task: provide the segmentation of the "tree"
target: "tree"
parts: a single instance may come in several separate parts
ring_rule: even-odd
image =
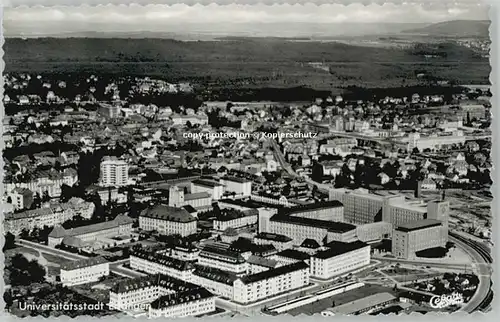
[[[9,249],[15,248],[15,237],[12,233],[8,232],[7,233],[5,236],[5,242],[3,248],[3,250],[4,252]]]

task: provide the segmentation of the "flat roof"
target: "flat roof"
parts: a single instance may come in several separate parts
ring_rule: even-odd
[[[338,222],[308,218],[292,216],[282,215],[277,214],[271,217],[271,221],[281,222],[300,225],[309,226],[325,229],[331,232],[339,233],[343,233],[357,229],[354,225],[342,222]]]
[[[313,257],[324,259],[331,258],[343,254],[359,249],[369,246],[365,243],[360,241],[356,241],[351,243],[337,242],[331,242],[326,245],[329,249],[316,253]]]
[[[424,219],[422,220],[409,222],[404,224],[399,225],[396,229],[396,230],[406,232],[428,228],[441,225],[442,223],[441,221],[433,219]]]
[[[382,292],[384,293],[379,293],[375,294],[353,301],[328,309],[329,312],[346,315],[350,314],[354,314],[362,310],[371,308],[382,304],[386,302],[395,300],[396,298],[395,296],[387,292]]]

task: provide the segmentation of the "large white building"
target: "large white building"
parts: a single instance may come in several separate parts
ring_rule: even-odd
[[[313,239],[321,245],[327,242],[334,241],[351,242],[357,240],[356,233],[356,226],[346,223],[292,216],[288,216],[279,213],[271,218],[269,224],[270,232],[287,236],[293,239],[294,245],[301,245],[305,239]]]
[[[156,231],[161,234],[168,235],[178,234],[182,236],[187,236],[197,232],[197,221],[188,211],[183,208],[177,208],[159,204],[143,210],[139,217],[139,227],[144,230],[149,231]]]
[[[204,268],[197,269],[194,273],[194,282],[210,290],[214,293],[220,296],[241,304],[247,304],[259,301],[279,294],[283,294],[309,285],[309,266],[302,261],[293,263],[264,270],[258,273],[246,275],[242,277],[238,277],[233,274],[221,270]]]
[[[159,274],[155,274],[133,279],[128,279],[113,286],[110,291],[110,295],[109,308],[124,311],[142,309],[147,312],[149,317],[177,317],[196,316],[215,311],[215,297],[203,287],[171,277]]]
[[[100,184],[104,186],[123,186],[128,184],[128,165],[126,161],[117,159],[116,157],[104,157],[100,165]]]
[[[60,277],[61,283],[65,286],[71,286],[93,282],[98,281],[101,277],[109,275],[109,262],[102,257],[92,257],[94,258],[85,259],[78,261],[72,261],[61,265],[60,270]]]
[[[251,195],[252,189],[252,181],[243,178],[233,177],[222,177],[219,182],[224,185],[225,191],[229,193],[233,193],[237,196],[242,196],[247,197]]]
[[[330,248],[326,250],[318,252],[310,258],[310,272],[311,276],[321,279],[329,279],[333,277],[342,275],[350,271],[356,270],[369,264],[370,262],[370,246],[360,241],[350,243],[333,242],[328,245]]]
[[[254,209],[250,209],[242,212],[240,216],[222,216],[218,218],[213,221],[213,228],[219,231],[223,231],[230,227],[234,229],[253,225],[257,224],[258,220],[258,211]]]
[[[201,192],[188,194],[184,193],[184,189],[179,188],[179,187],[174,185],[169,188],[169,206],[174,207],[180,207],[188,205],[194,208],[206,208],[211,206],[212,200],[211,195],[207,192]]]

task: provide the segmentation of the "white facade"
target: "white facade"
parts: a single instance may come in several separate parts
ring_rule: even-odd
[[[334,250],[328,250],[320,252],[310,258],[310,272],[311,276],[321,279],[328,279],[337,276],[339,276],[367,265],[370,263],[370,246],[365,244],[365,245],[358,248],[341,253]]]
[[[105,157],[101,163],[100,168],[100,181],[101,185],[106,186],[123,186],[128,184],[128,166],[127,162],[115,158]]]
[[[194,292],[191,296],[189,295],[185,297],[190,300],[186,302],[178,302],[172,305],[166,305],[156,307],[154,302],[149,308],[149,312],[148,314],[150,318],[156,318],[160,317],[171,318],[179,318],[191,316],[197,316],[215,311],[215,297],[213,296],[203,297],[205,296],[200,296]],[[161,302],[161,298],[157,300]],[[169,301],[165,301],[166,304]]]
[[[94,265],[91,265],[79,267],[61,267],[60,274],[61,283],[65,286],[71,286],[93,282],[98,281],[101,277],[109,275],[109,262],[98,262]]]
[[[239,228],[256,224],[258,220],[258,215],[256,214],[254,215],[250,215],[237,218],[230,220],[214,220],[213,222],[213,226],[215,230],[223,231],[229,227],[234,228]]]
[[[244,179],[236,178],[222,178],[219,182],[225,186],[225,191],[231,193],[235,192],[234,193],[239,196],[244,196],[246,197],[251,195],[252,186],[252,182],[248,180]]]
[[[224,186],[221,184],[209,181],[201,180],[196,180],[192,182],[191,183],[191,193],[194,193],[207,192],[211,195],[213,200],[217,200],[221,199],[224,193]]]

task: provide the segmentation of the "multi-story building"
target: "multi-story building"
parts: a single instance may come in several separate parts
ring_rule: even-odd
[[[233,297],[233,301],[244,304],[252,303],[275,295],[284,293],[307,286],[309,283],[309,266],[303,262],[299,262],[288,265],[282,266],[275,269],[264,271],[256,274],[248,275],[234,281],[233,288],[234,288]]]
[[[398,200],[392,200],[387,207],[387,211],[383,212],[385,216],[384,221],[389,222],[395,227],[407,223],[427,219],[434,219],[442,221],[446,227],[447,226],[449,214],[449,201],[431,201],[425,204],[421,201],[413,202],[408,202],[406,201],[402,202]]]
[[[330,248],[326,250],[318,252],[310,258],[310,275],[320,279],[327,279],[347,273],[365,266],[370,263],[370,246],[360,240],[352,243],[347,243],[335,242],[328,245]]]
[[[407,150],[412,151],[415,147],[420,151],[427,149],[436,150],[454,145],[458,145],[465,144],[466,138],[461,130],[455,130],[446,134],[448,135],[441,135],[435,134],[427,136],[422,136],[419,132],[409,133],[404,142],[407,144]]]
[[[60,270],[60,277],[61,283],[65,286],[71,286],[93,282],[98,281],[101,277],[109,275],[109,262],[102,257],[95,257],[76,261],[72,261],[61,265]]]
[[[195,180],[191,182],[191,193],[195,193],[206,192],[210,194],[213,200],[217,200],[221,199],[224,193],[224,185],[221,184],[217,182],[208,180],[204,180],[198,179],[200,180]]]
[[[356,235],[356,226],[346,223],[292,216],[283,215],[279,213],[270,219],[270,232],[287,236],[293,239],[294,245],[301,245],[304,240],[308,238],[314,239],[321,245],[326,242],[335,241],[349,242],[357,240]]]
[[[68,168],[63,171],[59,172],[53,169],[51,170],[37,171],[31,175],[28,180],[21,182],[5,182],[5,191],[11,191],[16,188],[25,188],[30,190],[34,193],[38,193],[41,197],[46,193],[53,198],[59,197],[61,194],[61,187],[64,185],[73,186],[78,180],[78,176],[76,170]]]
[[[104,186],[123,186],[128,184],[128,169],[129,167],[126,161],[117,159],[116,157],[108,157],[104,157],[100,165],[100,184]]]
[[[258,245],[272,245],[277,249],[275,250],[281,251],[285,249],[288,249],[293,247],[293,240],[290,238],[286,236],[277,234],[263,232],[258,234],[254,237],[254,243]]]
[[[222,231],[226,230],[228,228],[239,228],[253,225],[257,224],[258,218],[258,211],[254,209],[249,209],[251,210],[243,211],[241,216],[235,217],[231,216],[219,217],[213,221],[213,227],[215,230]]]
[[[271,269],[274,269],[282,265],[276,260],[254,255],[251,255],[247,260],[247,262],[249,266],[249,273],[252,274],[261,273],[259,272],[267,271]]]
[[[443,222],[433,219],[424,219],[426,220],[415,221],[400,225],[394,229],[392,240],[392,254],[398,258],[411,259],[416,257],[416,252],[437,247],[445,247],[448,240],[448,231]]]
[[[182,207],[188,205],[192,206],[194,208],[206,208],[211,206],[212,200],[211,195],[207,192],[202,192],[187,194],[184,193],[184,189],[180,189],[179,187],[174,185],[169,188],[169,206],[174,207]]]
[[[9,195],[12,204],[16,210],[20,210],[26,208],[30,208],[33,202],[33,192],[27,188],[23,188],[17,187],[12,190]]]
[[[238,196],[242,196],[247,197],[251,195],[252,189],[252,181],[243,178],[233,177],[227,177],[229,176],[221,178],[219,182],[223,185],[226,192],[233,193]]]
[[[344,221],[349,223],[360,224],[370,223],[382,220],[385,206],[392,200],[399,200],[404,201],[404,196],[399,194],[374,194],[365,189],[347,190],[349,189],[330,189],[329,194],[330,200],[337,200],[343,203],[344,209]]]
[[[90,218],[95,207],[93,203],[84,201],[78,198],[73,198],[66,203],[47,203],[41,208],[26,211],[17,213],[6,213],[5,216],[4,226],[6,231],[16,235],[20,234],[23,229],[30,231],[36,228],[44,228],[44,226],[52,227],[62,223],[78,215],[79,215],[86,219]]]
[[[356,226],[356,234],[358,239],[363,242],[369,242],[378,241],[382,239],[387,239],[391,237],[393,228],[391,223],[383,222],[376,222],[372,223],[369,223]]]
[[[123,236],[130,236],[132,232],[132,227],[133,219],[125,215],[118,215],[115,219],[108,221],[91,225],[83,226],[67,230],[60,226],[55,226],[48,237],[48,245],[52,247],[62,244],[80,249],[91,249],[111,247],[117,242],[113,240],[110,237]]]
[[[247,273],[249,269],[248,265],[244,257],[238,252],[220,248],[210,245],[206,245],[202,250],[199,255],[198,264],[202,266],[206,266],[226,271],[231,272],[238,275],[242,275]]]
[[[233,287],[234,281],[238,278],[236,275],[229,272],[217,269],[210,267],[202,266],[198,266],[196,270],[193,273],[193,283],[201,286],[205,288],[211,292],[220,296],[226,299],[232,300],[234,296],[234,291]]]
[[[310,257],[309,253],[302,252],[295,249],[287,249],[273,255],[268,258],[276,260],[282,265],[286,265],[294,263],[301,262],[309,263]]]
[[[125,311],[127,310],[146,309],[150,318],[163,316],[176,317],[195,316],[211,312],[215,310],[215,299],[210,292],[199,286],[168,276],[159,274],[155,274],[127,280],[118,283],[111,288],[110,295],[109,307],[113,309]]]
[[[153,251],[142,249],[133,251],[130,255],[130,267],[133,269],[151,274],[161,273],[184,281],[191,281],[194,268],[192,262],[185,261],[168,256],[164,254]]]
[[[161,234],[168,235],[178,234],[182,236],[187,236],[197,232],[197,227],[196,220],[188,211],[183,208],[177,208],[159,204],[143,210],[139,216],[139,227],[144,230],[149,231],[156,231]]]

